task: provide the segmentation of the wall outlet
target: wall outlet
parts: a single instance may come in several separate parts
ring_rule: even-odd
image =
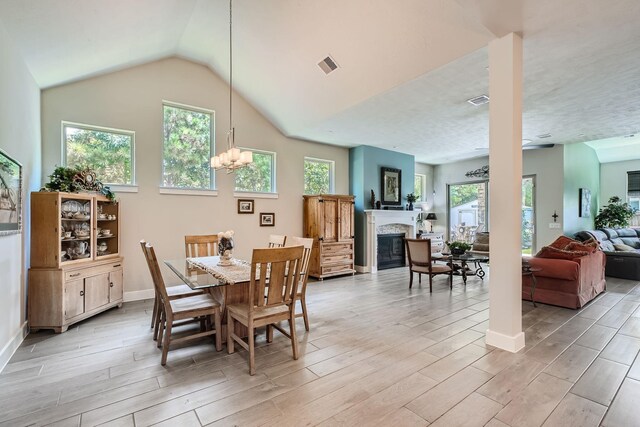
[[[561,229],[561,223],[554,222],[556,223],[549,223],[549,228],[552,229]]]

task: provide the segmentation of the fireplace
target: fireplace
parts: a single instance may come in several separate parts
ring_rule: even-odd
[[[379,270],[405,266],[405,256],[404,233],[394,233],[390,234],[379,234],[377,237],[378,248],[377,259],[377,265]]]

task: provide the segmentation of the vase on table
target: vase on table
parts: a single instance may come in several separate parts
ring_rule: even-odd
[[[218,233],[218,251],[220,258],[218,265],[221,266],[228,266],[233,265],[232,259],[234,244],[233,236],[234,234],[233,230],[229,230],[225,232]]]

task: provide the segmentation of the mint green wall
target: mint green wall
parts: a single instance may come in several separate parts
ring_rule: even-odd
[[[355,264],[362,266],[366,263],[366,221],[364,210],[371,209],[370,200],[370,192],[372,188],[378,200],[382,197],[380,191],[381,167],[396,168],[402,170],[402,192],[403,207],[406,202],[404,198],[407,194],[413,192],[415,168],[415,156],[368,146],[360,146],[350,149],[349,157],[350,193],[356,196],[355,203]]]
[[[564,224],[563,228],[564,234],[570,236],[579,231],[594,228],[594,218],[600,205],[600,164],[595,151],[584,143],[564,144],[564,193],[563,200]],[[591,192],[591,214],[589,218],[579,217],[579,188],[588,188]]]

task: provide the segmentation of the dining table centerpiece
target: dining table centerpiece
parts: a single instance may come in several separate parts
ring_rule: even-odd
[[[235,232],[232,230],[227,230],[227,231],[218,233],[218,252],[220,257],[219,266],[229,266],[233,265],[232,256],[233,255],[234,241],[233,237]]]

